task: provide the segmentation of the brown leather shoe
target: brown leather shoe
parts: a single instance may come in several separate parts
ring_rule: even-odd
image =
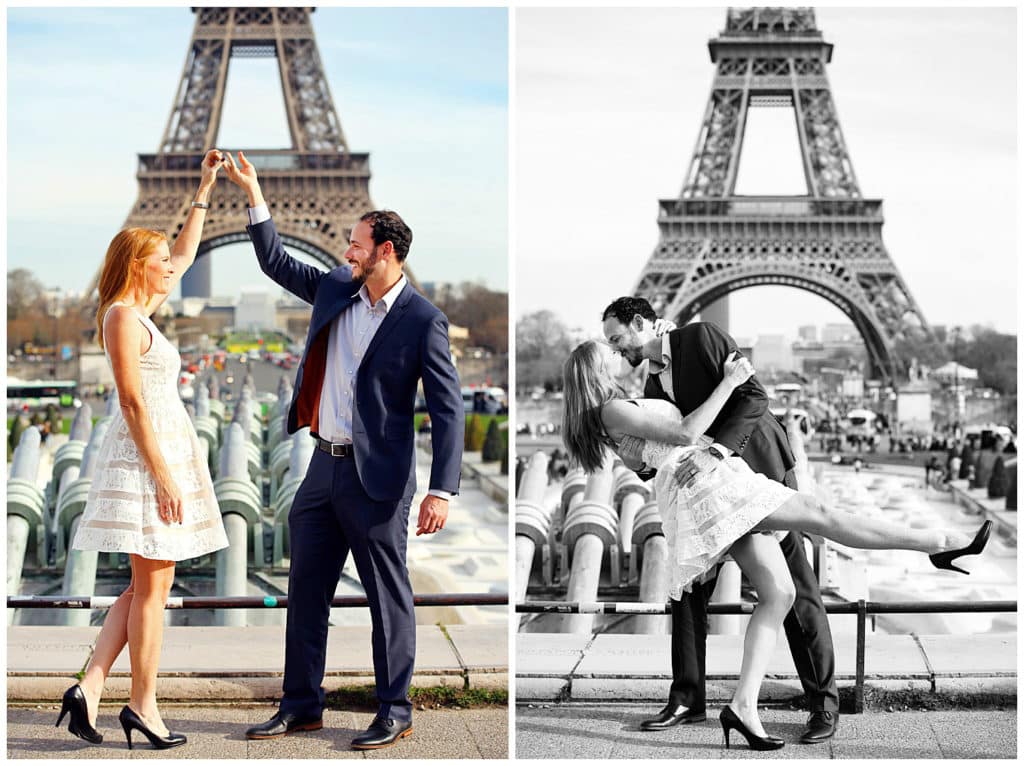
[[[250,728],[246,732],[246,738],[256,740],[277,738],[300,731],[314,731],[322,728],[322,718],[300,718],[292,714],[278,712],[270,719],[264,723]]]
[[[405,738],[411,735],[413,731],[412,722],[400,720],[382,718],[378,716],[373,721],[366,731],[352,740],[352,748],[358,750],[367,750],[384,748],[393,745],[398,739]]]
[[[807,721],[805,729],[801,735],[799,741],[804,744],[818,744],[833,738],[837,730],[839,716],[838,712],[824,711],[813,711]]]
[[[656,717],[642,721],[639,728],[644,731],[661,731],[680,724],[700,723],[706,721],[706,710],[692,710],[686,706],[670,703],[662,709]]]

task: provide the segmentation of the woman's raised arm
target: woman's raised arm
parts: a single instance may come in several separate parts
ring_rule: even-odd
[[[201,240],[203,227],[208,209],[191,205],[182,229],[175,239],[170,249],[170,253],[173,270],[169,292],[165,294],[157,294],[152,297],[146,307],[146,312],[151,315],[167,298],[186,272],[194,263]],[[223,162],[223,155],[218,149],[208,151],[202,161],[200,182],[192,201],[201,205],[209,205],[212,191],[216,182],[216,175]]]

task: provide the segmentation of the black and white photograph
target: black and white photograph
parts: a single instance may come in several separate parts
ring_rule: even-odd
[[[515,752],[517,759],[731,758],[759,751],[772,758],[1016,758],[1017,122],[1017,8],[716,8],[520,8],[515,15],[514,201],[515,443]]]

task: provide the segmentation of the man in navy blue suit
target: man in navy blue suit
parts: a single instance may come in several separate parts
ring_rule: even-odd
[[[432,456],[429,490],[419,509],[417,535],[435,533],[446,524],[449,498],[458,492],[464,434],[464,411],[459,381],[451,360],[447,318],[410,285],[402,270],[413,234],[393,211],[366,212],[352,231],[344,265],[327,272],[293,259],[285,251],[260,190],[255,169],[239,151],[237,166],[228,154],[224,171],[249,196],[249,232],[262,270],[284,288],[314,306],[287,421],[288,434],[308,425],[318,445],[288,516],[291,549],[283,694],[279,710],[270,720],[246,731],[249,739],[267,739],[322,728],[323,689],[329,609],[345,559],[351,551],[370,606],[378,713],[366,732],[351,742],[359,750],[383,748],[412,733],[412,708],[408,695],[415,655],[415,617],[406,561],[408,516],[415,488],[414,413],[417,384],[421,380],[431,423]]]

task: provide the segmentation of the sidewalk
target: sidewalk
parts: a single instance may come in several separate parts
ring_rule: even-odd
[[[165,627],[157,691],[160,701],[223,702],[269,701],[280,697],[284,661],[285,625],[274,626],[222,627],[174,626]],[[506,689],[508,684],[507,626],[499,625],[417,625],[416,665],[412,685],[418,687],[446,686],[475,689]],[[99,627],[8,626],[7,638],[7,701],[35,702],[57,700],[86,663]],[[329,629],[325,690],[330,691],[344,687],[373,685],[370,626],[334,626]],[[107,700],[126,700],[130,682],[128,652],[123,650],[107,682]]]
[[[643,732],[638,729],[639,722],[660,710],[661,701],[645,705],[576,703],[532,706],[521,704],[516,708],[516,756],[523,759],[546,758],[579,758],[608,759],[619,758],[712,759],[731,758],[803,759],[930,759],[1017,758],[1017,711],[870,712],[858,715],[841,715],[836,739],[819,745],[802,745],[797,742],[808,713],[784,709],[761,709],[761,719],[769,733],[782,737],[787,743],[781,751],[751,752],[739,733],[731,733],[732,749],[725,751],[718,706],[709,709],[707,723],[674,727],[666,732]]]
[[[121,705],[101,705],[97,728],[105,737],[101,745],[92,745],[68,734],[66,717],[60,729],[53,727],[60,709],[57,704],[7,707],[7,758],[122,759],[126,758],[311,759],[341,758],[396,759],[504,759],[508,753],[508,708],[414,711],[414,734],[391,747],[376,751],[355,751],[349,748],[351,739],[361,733],[372,720],[372,713],[325,710],[323,730],[290,735],[276,740],[252,741],[245,739],[245,729],[272,716],[276,705],[221,705],[187,706],[160,702],[166,725],[190,738],[186,745],[163,751],[156,750],[137,732],[132,733],[135,749],[129,751],[117,717]]]

